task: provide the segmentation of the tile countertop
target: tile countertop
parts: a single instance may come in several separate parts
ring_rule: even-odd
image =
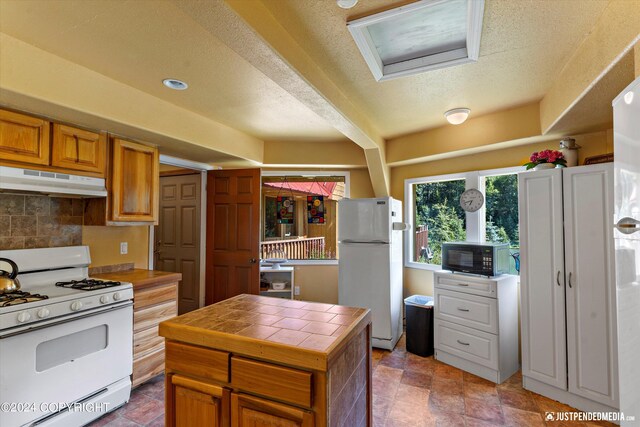
[[[170,340],[174,340],[258,358],[279,363],[286,362],[297,366],[325,371],[331,358],[340,353],[341,345],[357,334],[371,322],[370,309],[283,299],[243,294],[160,323],[159,334]]]
[[[131,270],[111,272],[110,273],[92,274],[91,277],[97,279],[118,281],[125,282],[132,282],[135,291],[152,286],[156,286],[160,284],[176,282],[182,280],[182,274],[180,273],[141,269],[131,269]]]

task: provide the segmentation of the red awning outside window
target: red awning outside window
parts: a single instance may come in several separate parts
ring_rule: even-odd
[[[327,197],[331,196],[337,184],[336,182],[265,182],[264,185],[275,188],[278,188],[282,190],[282,195],[286,196],[287,191],[291,191],[305,193],[311,195],[319,195]]]

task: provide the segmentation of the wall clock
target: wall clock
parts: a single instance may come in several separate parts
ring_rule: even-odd
[[[478,210],[483,206],[484,202],[484,197],[482,193],[477,189],[468,189],[461,194],[459,202],[461,207],[467,212],[474,212]]]

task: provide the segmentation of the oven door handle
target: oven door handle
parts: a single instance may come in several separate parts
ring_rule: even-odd
[[[51,323],[44,324],[0,336],[0,340],[8,338],[43,329],[74,321],[84,318],[90,317],[101,314],[122,309],[133,305],[133,301],[128,301],[117,305],[114,305],[108,308],[104,309],[95,309],[95,310],[82,315],[70,317]]]

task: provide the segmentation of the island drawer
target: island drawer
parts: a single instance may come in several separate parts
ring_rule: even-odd
[[[312,374],[308,372],[232,356],[231,361],[231,385],[236,388],[297,405],[308,407],[312,407]]]
[[[179,343],[171,341],[166,341],[166,369],[173,371],[213,380],[229,383],[229,353],[197,346]]]

